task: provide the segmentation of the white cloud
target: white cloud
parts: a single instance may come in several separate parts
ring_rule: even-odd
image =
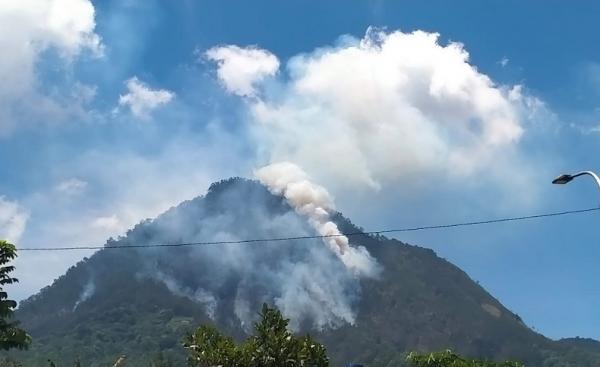
[[[0,1],[0,72],[0,134],[6,134],[11,131],[23,120],[22,115],[34,115],[36,110],[47,117],[47,113],[62,109],[59,103],[39,93],[36,65],[44,52],[51,49],[56,51],[65,63],[69,63],[84,50],[88,50],[95,55],[101,55],[103,48],[98,35],[94,32],[95,24],[95,10],[90,0],[21,0],[17,1]]]
[[[230,46],[216,47],[209,50],[205,54],[208,59],[217,62],[218,66],[217,72],[219,79],[227,90],[231,93],[242,96],[251,97],[256,96],[257,93],[255,85],[263,81],[268,77],[276,74],[279,67],[279,61],[276,56],[265,50],[254,48],[243,48],[231,45]]]
[[[61,193],[68,195],[74,195],[81,194],[86,188],[88,184],[86,181],[81,180],[77,178],[71,178],[60,183],[56,186],[56,190]]]
[[[122,230],[123,226],[116,214],[110,216],[106,216],[95,218],[92,222],[92,226],[103,229],[116,232]]]
[[[590,127],[584,130],[588,134],[600,133],[600,125],[597,125]]]
[[[600,133],[600,124],[598,125],[592,125],[590,126],[573,123],[569,123],[569,127],[575,130],[584,135],[588,135]]]
[[[133,114],[135,116],[142,119],[147,119],[152,111],[161,106],[168,104],[176,96],[173,92],[163,89],[152,89],[142,82],[135,76],[126,81],[128,93],[119,97],[119,106],[128,106]]]
[[[502,67],[506,67],[510,61],[510,59],[505,56],[503,58],[498,61],[498,62]]]
[[[509,157],[525,131],[522,112],[532,100],[524,98],[520,89],[499,86],[469,63],[469,55],[460,43],[439,44],[438,34],[419,31],[408,33],[397,32],[386,33],[370,29],[362,40],[347,40],[338,47],[324,48],[292,58],[287,67],[289,78],[280,78],[278,87],[266,90],[263,97],[246,99],[267,162],[290,161],[300,165],[323,182],[367,185],[376,189],[387,183],[407,182],[426,174],[433,175],[438,179],[464,177],[489,169],[492,163]],[[234,66],[230,64],[228,74],[235,74]]]
[[[16,202],[7,200],[4,196],[0,196],[0,239],[4,239],[13,242],[18,242],[24,232],[29,215],[25,209]]]

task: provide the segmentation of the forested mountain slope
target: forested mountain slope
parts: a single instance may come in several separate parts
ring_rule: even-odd
[[[365,247],[380,265],[381,271],[377,277],[358,277],[347,270],[319,238],[262,243],[205,245],[147,248],[110,248],[125,245],[212,241],[314,235],[311,226],[280,197],[273,195],[258,182],[235,178],[213,184],[206,195],[183,203],[154,220],[141,222],[123,238],[108,241],[105,249],[82,261],[38,294],[21,303],[17,316],[33,337],[34,342],[30,351],[12,354],[29,365],[47,365],[48,357],[62,366],[71,365],[78,357],[84,367],[106,365],[125,353],[129,366],[147,366],[158,361],[184,364],[185,353],[179,344],[183,336],[202,323],[211,323],[240,338],[250,329],[261,304],[265,302],[279,307],[298,330],[308,331],[327,346],[334,366],[352,361],[371,366],[402,366],[407,350],[429,351],[451,348],[465,355],[494,359],[519,359],[531,366],[600,366],[600,346],[595,341],[571,339],[554,342],[533,331],[457,267],[439,257],[431,250],[413,246],[380,236],[357,235],[350,238],[352,245]],[[340,214],[333,218],[344,233],[361,231]]]

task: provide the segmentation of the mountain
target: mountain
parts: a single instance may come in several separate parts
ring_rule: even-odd
[[[386,237],[360,234],[360,230],[339,212],[333,219],[343,233],[359,233],[349,238],[354,246],[365,246],[381,270],[375,277],[359,276],[349,271],[320,239],[293,239],[272,242],[230,243],[240,239],[315,236],[312,226],[281,197],[274,195],[256,181],[235,178],[212,184],[206,195],[182,203],[153,220],[142,221],[121,238],[108,240],[104,249],[78,263],[50,285],[20,304],[16,315],[34,338],[31,351],[10,353],[27,365],[46,366],[48,358],[65,367],[80,359],[83,366],[106,365],[125,353],[129,366],[184,364],[185,352],[180,346],[181,338],[200,324],[211,323],[240,339],[249,331],[261,304],[265,302],[279,307],[298,331],[309,332],[326,345],[334,366],[352,361],[371,366],[403,366],[407,350],[430,351],[451,348],[465,355],[498,360],[510,358],[526,362],[528,366],[550,367],[567,366],[600,366],[600,342],[584,339],[551,340],[529,329],[520,317],[505,307],[457,267],[436,255],[432,250],[409,245]],[[190,246],[139,248],[134,245],[176,243],[198,242]],[[200,244],[216,241],[222,244]]]

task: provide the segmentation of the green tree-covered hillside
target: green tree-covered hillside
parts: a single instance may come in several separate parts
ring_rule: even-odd
[[[290,320],[290,327],[299,332],[308,332],[327,347],[332,367],[349,362],[360,363],[370,367],[405,366],[407,351],[428,352],[449,349],[470,357],[494,360],[519,360],[532,367],[552,367],[565,366],[592,367],[600,365],[600,348],[597,344],[574,340],[554,342],[533,331],[514,313],[510,311],[458,268],[429,250],[379,236],[356,235],[351,238],[353,245],[365,246],[382,268],[378,278],[358,277],[347,271],[320,240],[295,240],[267,243],[148,248],[112,249],[115,245],[216,241],[315,234],[307,222],[290,208],[282,198],[273,195],[257,182],[232,178],[212,185],[206,195],[183,203],[155,219],[142,222],[121,238],[109,240],[105,249],[80,262],[49,286],[19,305],[17,316],[34,339],[29,352],[15,355],[29,365],[43,366],[49,357],[60,366],[70,365],[78,358],[84,366],[106,366],[118,356],[127,354],[127,366],[147,366],[157,359],[182,365],[187,354],[179,342],[201,324],[214,325],[238,342],[247,338],[264,302],[276,306]],[[334,219],[345,233],[361,230],[339,213]]]

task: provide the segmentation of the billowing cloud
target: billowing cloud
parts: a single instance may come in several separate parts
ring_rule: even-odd
[[[127,93],[119,97],[119,106],[128,106],[134,116],[143,119],[147,119],[152,111],[161,106],[168,104],[175,97],[175,93],[164,89],[152,89],[135,76],[126,81]]]
[[[438,34],[419,31],[408,33],[397,31],[391,33],[370,29],[362,40],[345,38],[337,47],[324,48],[292,58],[287,65],[288,74],[280,79],[276,87],[266,89],[263,97],[246,99],[253,126],[259,139],[266,163],[289,161],[300,165],[312,175],[351,185],[366,185],[376,189],[388,183],[406,182],[424,174],[433,174],[440,178],[456,178],[476,174],[504,155],[509,156],[524,134],[523,109],[534,100],[524,98],[520,89],[510,86],[499,86],[469,63],[469,55],[461,43],[440,44]],[[234,64],[230,64],[226,73],[235,75]],[[226,64],[220,63],[219,74]]]
[[[95,32],[95,10],[90,0],[23,0],[21,1],[4,1],[0,3],[0,52],[3,56],[0,60],[0,126],[0,134],[5,134],[14,129],[19,122],[24,120],[23,115],[30,116],[37,110],[40,114],[55,113],[62,108],[56,101],[39,93],[36,66],[43,53],[48,50],[54,50],[64,62],[69,63],[85,49],[96,55],[101,55],[103,48],[99,37]]]
[[[276,74],[279,67],[279,61],[277,57],[271,53],[265,50],[256,48],[243,48],[231,45],[230,46],[216,47],[207,51],[205,55],[208,59],[217,62],[218,66],[217,74],[219,79],[227,91],[234,94],[247,97],[254,97],[257,93],[255,85],[263,81],[268,77]]]
[[[25,209],[16,202],[8,200],[4,196],[0,196],[0,239],[7,240],[13,242],[18,242],[24,232],[29,215]]]

